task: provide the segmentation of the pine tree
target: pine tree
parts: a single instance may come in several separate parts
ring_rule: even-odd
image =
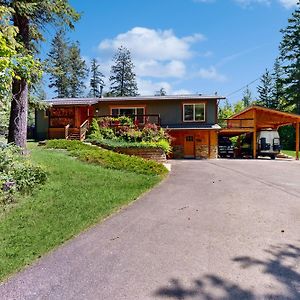
[[[284,29],[280,30],[283,36],[280,46],[280,58],[283,64],[284,76],[283,81],[286,95],[290,103],[295,105],[295,111],[300,115],[300,1],[298,1],[297,6],[295,10],[292,14],[291,18],[288,19],[288,26]]]
[[[105,77],[101,71],[99,71],[100,65],[98,64],[96,59],[93,59],[91,63],[91,76],[90,85],[91,89],[90,91],[90,95],[95,98],[98,98],[102,96],[102,90],[105,85],[104,82],[103,78]]]
[[[273,79],[268,69],[266,69],[265,73],[262,75],[260,81],[261,83],[262,84],[257,87],[258,97],[258,104],[265,107],[269,108],[277,108],[275,107],[274,107],[273,96]]]
[[[252,95],[251,91],[247,85],[246,91],[245,89],[242,100],[243,104],[245,108],[251,105],[252,103]]]
[[[18,29],[16,38],[23,47],[25,54],[35,54],[37,48],[32,46],[43,40],[42,31],[50,24],[59,25],[57,26],[65,25],[73,29],[73,22],[78,20],[79,16],[71,6],[68,1],[56,0],[37,0],[33,1],[15,0],[2,0],[0,4],[6,8],[12,8],[11,23],[17,27]],[[12,96],[9,127],[8,142],[14,143],[22,148],[26,148],[27,117],[28,109],[28,78],[21,73],[19,78],[13,78],[12,86],[11,90]]]
[[[163,88],[159,88],[161,89],[154,94],[157,96],[166,96],[167,92],[166,92],[165,88],[161,87]]]
[[[88,69],[87,69],[85,61],[81,58],[79,44],[77,41],[77,43],[73,43],[69,49],[68,63],[69,65],[69,76],[68,81],[69,93],[70,97],[74,98],[82,96],[85,88],[85,84],[84,82],[87,77],[88,73]]]
[[[68,84],[68,76],[69,68],[68,57],[69,47],[65,37],[65,32],[61,28],[57,33],[52,41],[51,45],[51,49],[48,55],[47,64],[47,70],[50,75],[50,83],[49,87],[54,88],[54,92],[57,94],[57,98],[62,98],[69,97]]]
[[[135,65],[132,63],[130,51],[126,48],[121,46],[116,54],[113,59],[114,63],[111,69],[111,75],[109,79],[111,84],[110,89],[111,93],[115,96],[134,96],[138,95],[138,90],[136,80],[136,75],[133,71]]]
[[[285,106],[284,92],[283,85],[283,78],[282,80],[283,72],[282,67],[281,67],[279,58],[276,58],[273,69],[272,78],[273,76],[273,87],[272,92],[273,104],[273,108],[282,110]]]

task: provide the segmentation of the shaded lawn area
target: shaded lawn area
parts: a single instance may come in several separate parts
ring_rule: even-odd
[[[287,155],[291,156],[295,158],[296,156],[296,151],[288,150],[282,150],[283,153]]]
[[[20,269],[45,253],[73,237],[81,231],[98,222],[132,201],[159,182],[162,177],[151,175],[144,175],[116,170],[106,169],[95,165],[84,163],[68,155],[63,151],[49,150],[32,146],[32,161],[43,165],[49,173],[47,183],[38,190],[34,191],[33,195],[23,198],[15,207],[3,214],[0,219],[0,279],[4,279],[10,274]]]

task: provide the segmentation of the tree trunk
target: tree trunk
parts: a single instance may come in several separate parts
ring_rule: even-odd
[[[26,149],[27,131],[28,102],[28,84],[25,78],[19,79],[14,79],[12,85],[12,97],[10,118],[9,127],[8,142],[13,143],[22,148]],[[18,28],[19,31],[17,37],[22,43],[25,49],[29,51],[30,45],[29,25],[29,21],[27,17],[15,13],[13,20],[14,25]]]
[[[13,82],[12,87],[13,100],[12,98],[11,107],[9,127],[8,142],[13,143],[22,148],[26,149],[27,131],[27,127],[28,105],[28,85],[25,79],[18,80],[14,78]]]

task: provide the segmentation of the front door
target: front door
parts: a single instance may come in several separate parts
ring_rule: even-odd
[[[192,135],[185,135],[184,140],[184,157],[187,158],[194,158],[195,156],[195,145],[194,136]]]

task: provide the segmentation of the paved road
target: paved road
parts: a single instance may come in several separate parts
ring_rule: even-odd
[[[45,257],[31,267],[11,279],[0,287],[0,299],[99,299],[103,300],[204,299],[300,299],[300,163],[293,161],[240,160],[186,161],[174,161],[171,175],[166,181],[134,204],[101,224],[89,230]]]

